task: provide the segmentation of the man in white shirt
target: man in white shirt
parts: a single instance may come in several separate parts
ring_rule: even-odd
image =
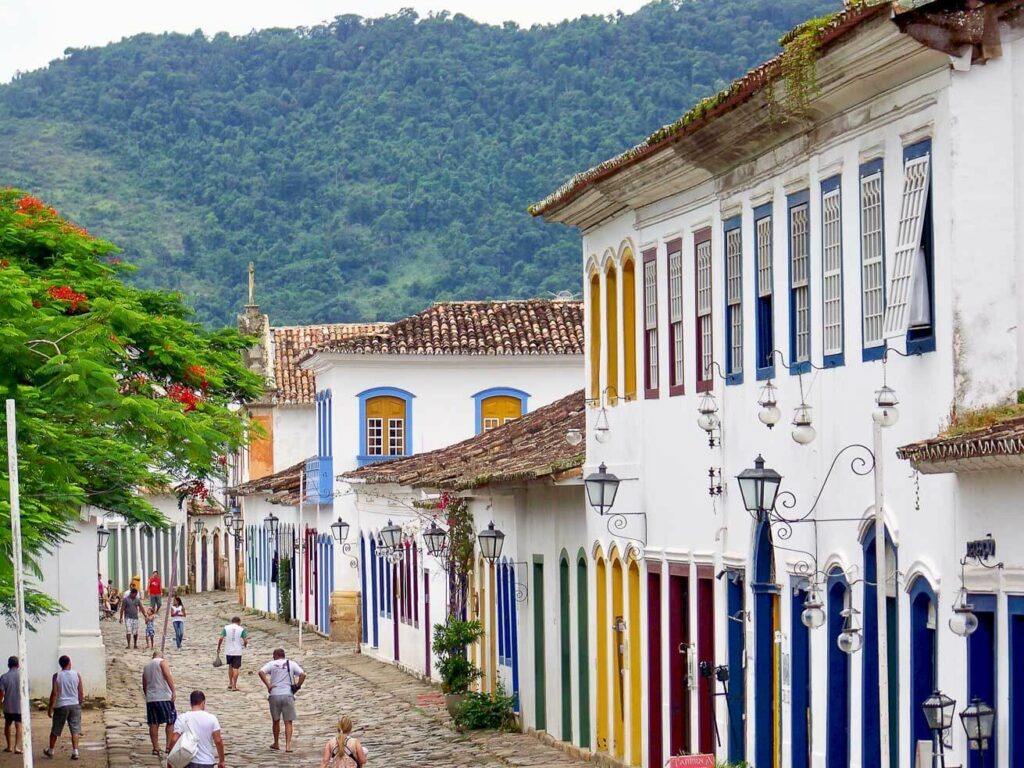
[[[239,690],[237,686],[243,651],[248,645],[248,632],[242,627],[240,617],[236,616],[232,618],[231,623],[223,627],[218,640],[217,652],[219,656],[222,646],[225,646],[226,659],[228,667],[228,690]]]
[[[274,742],[269,749],[279,750],[280,721],[285,720],[285,752],[291,752],[293,729],[293,723],[296,719],[295,701],[294,692],[300,688],[306,677],[304,670],[297,664],[287,659],[283,649],[279,648],[273,651],[273,660],[262,667],[258,675],[268,690]]]
[[[191,710],[178,716],[175,722],[172,736],[167,751],[171,750],[187,726],[195,736],[198,746],[196,754],[187,768],[225,768],[225,750],[218,719],[206,711],[206,696],[201,690],[194,690],[190,695]],[[216,759],[214,753],[216,749]]]

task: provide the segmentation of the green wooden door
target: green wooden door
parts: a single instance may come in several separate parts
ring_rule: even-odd
[[[587,564],[586,554],[582,549],[578,555],[577,566],[578,643],[577,651],[579,686],[579,746],[591,749],[590,714],[590,697],[589,674],[591,662],[589,655],[589,614]]]
[[[569,607],[570,603],[570,570],[567,556],[564,552],[559,563],[560,617],[561,703],[561,740],[572,743],[572,702],[571,679],[571,633]]]
[[[534,687],[535,705],[535,729],[540,730],[546,730],[546,664],[544,606],[544,583],[543,560],[541,556],[534,556],[533,571],[534,609],[534,653],[535,683]]]

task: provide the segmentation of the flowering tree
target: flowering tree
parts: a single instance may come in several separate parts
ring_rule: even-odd
[[[117,248],[67,221],[41,201],[11,188],[0,190],[0,398],[16,400],[23,542],[27,566],[63,540],[85,505],[124,515],[129,521],[161,526],[167,521],[144,499],[143,490],[199,482],[222,471],[217,458],[238,449],[246,437],[248,424],[232,405],[258,396],[261,380],[243,366],[241,352],[248,342],[233,330],[210,331],[190,320],[190,311],[176,294],[136,289],[121,279],[131,269],[116,256]],[[10,613],[14,601],[9,518],[9,478],[5,459],[0,470],[0,550],[8,556],[0,558],[0,612]],[[60,608],[44,595],[29,595],[28,609],[37,616]],[[0,448],[6,456],[6,426],[0,432]]]

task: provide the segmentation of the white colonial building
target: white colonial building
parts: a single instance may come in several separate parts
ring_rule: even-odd
[[[637,551],[588,511],[593,641],[598,647],[589,710],[593,739],[546,720],[549,731],[629,765],[660,766],[671,754],[701,752],[763,768],[917,766],[930,761],[932,737],[920,705],[936,688],[955,699],[958,713],[976,696],[995,710],[994,732],[984,751],[985,765],[1024,766],[1024,546],[1017,534],[1022,427],[1011,421],[979,435],[969,430],[1014,414],[1024,377],[1022,269],[1024,265],[1024,41],[1019,40],[1020,3],[933,2],[911,9],[882,4],[858,5],[794,31],[782,57],[766,63],[630,151],[576,177],[533,208],[533,214],[580,228],[587,311],[589,411],[586,475],[604,465],[622,480],[612,511],[632,514],[625,532],[643,541]],[[782,476],[779,502],[748,511],[735,478],[759,457]],[[958,718],[944,736],[947,762],[978,767]],[[963,586],[979,627],[966,640],[952,630],[974,622],[953,609]]]

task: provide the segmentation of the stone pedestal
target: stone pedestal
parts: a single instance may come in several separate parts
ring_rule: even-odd
[[[331,608],[331,639],[340,642],[351,643],[358,646],[361,639],[361,626],[360,593],[355,591],[336,591],[331,594],[330,604]]]

